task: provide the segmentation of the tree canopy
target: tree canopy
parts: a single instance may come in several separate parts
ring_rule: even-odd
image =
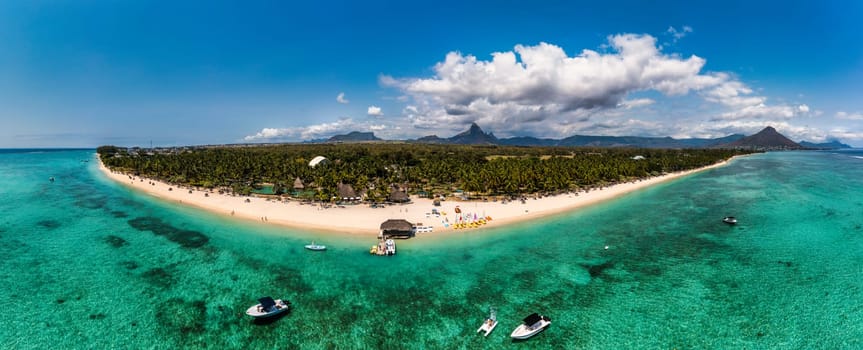
[[[147,149],[103,146],[96,149],[107,167],[176,184],[209,188],[228,188],[239,194],[248,194],[259,184],[270,183],[279,192],[291,189],[297,177],[305,184],[306,195],[322,200],[328,200],[336,195],[339,184],[348,184],[371,201],[384,201],[396,186],[412,194],[446,194],[462,190],[473,196],[522,196],[528,194],[553,194],[597,187],[710,165],[748,151],[725,149],[649,149],[485,146],[412,144],[408,143],[361,143],[356,144],[299,144],[244,146],[219,146]],[[332,161],[311,168],[307,163],[316,156],[323,156]]]

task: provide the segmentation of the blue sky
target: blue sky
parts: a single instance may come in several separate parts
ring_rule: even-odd
[[[241,1],[234,2],[0,1],[0,147],[93,147],[104,144],[131,146],[295,141],[328,137],[353,130],[370,131],[390,140],[436,134],[446,138],[475,122],[498,136],[566,137],[573,134],[696,137],[716,137],[734,133],[753,133],[770,124],[794,140],[837,140],[863,147],[863,3],[858,1],[586,2],[567,1],[411,2],[329,2]]]

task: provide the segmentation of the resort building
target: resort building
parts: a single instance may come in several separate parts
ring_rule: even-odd
[[[337,187],[339,200],[344,202],[351,201],[357,201],[361,199],[356,193],[352,186],[349,184],[338,183]]]
[[[403,219],[390,219],[380,224],[380,237],[385,238],[410,238],[414,236],[413,224]]]
[[[408,195],[403,191],[397,190],[393,190],[390,194],[388,198],[388,201],[394,203],[405,203],[410,202],[410,199]]]

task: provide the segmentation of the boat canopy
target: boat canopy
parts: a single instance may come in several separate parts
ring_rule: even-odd
[[[533,325],[540,321],[542,319],[541,316],[536,313],[534,313],[530,315],[523,319],[524,324],[529,325]]]
[[[261,304],[262,307],[266,310],[268,310],[274,306],[275,306],[275,301],[270,297],[263,297],[259,299],[258,299]]]

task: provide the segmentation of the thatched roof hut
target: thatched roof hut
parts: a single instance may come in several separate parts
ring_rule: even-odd
[[[350,184],[345,184],[341,183],[337,185],[338,195],[341,200],[360,200],[353,188]]]
[[[293,189],[297,190],[301,190],[305,188],[305,187],[302,181],[298,176],[294,181],[293,184]]]
[[[396,203],[403,203],[410,202],[410,198],[409,197],[405,192],[401,191],[392,191],[388,197],[388,201]]]
[[[403,219],[390,219],[380,224],[381,236],[386,237],[390,237],[409,238],[414,236],[413,228],[413,224]]]

